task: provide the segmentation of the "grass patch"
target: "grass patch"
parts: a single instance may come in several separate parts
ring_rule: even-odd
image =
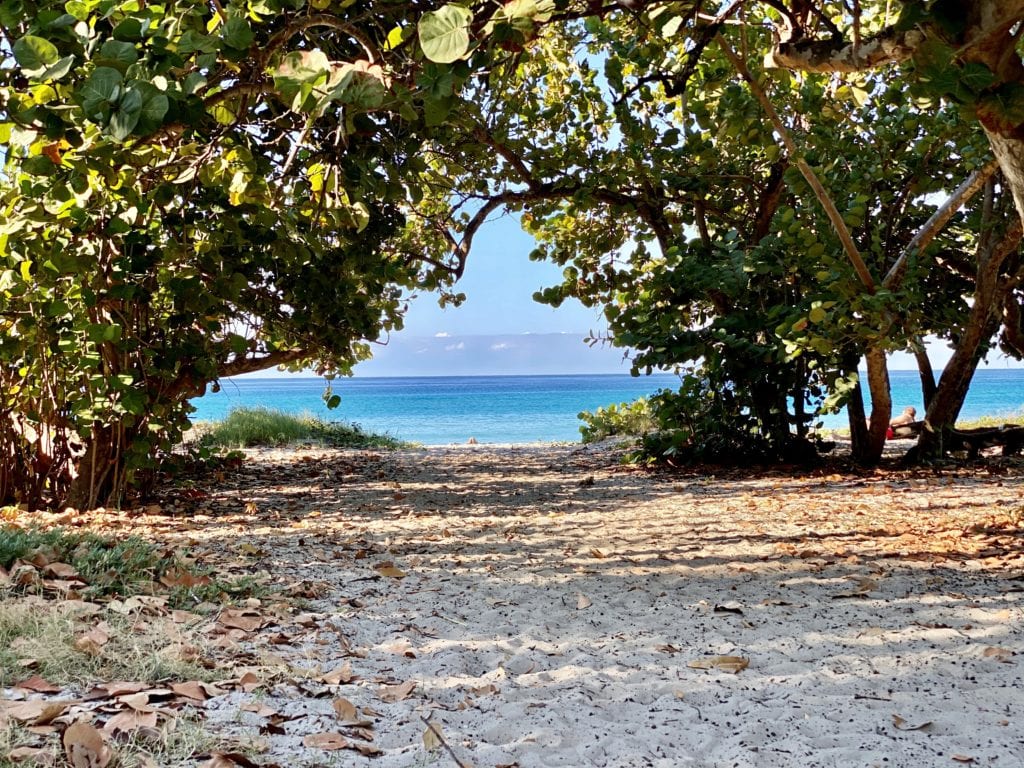
[[[975,419],[957,422],[957,429],[963,429],[996,428],[1006,425],[1017,426],[1024,426],[1024,413],[1018,412],[1004,414],[999,414],[991,416],[986,416]]]
[[[280,411],[264,408],[238,408],[232,410],[225,420],[204,426],[200,440],[201,445],[226,449],[261,446],[277,446],[300,442],[316,442],[335,447],[358,448],[403,448],[410,444],[389,436],[366,432],[357,425],[326,421],[309,414],[294,416]]]
[[[218,746],[217,741],[205,726],[197,713],[183,713],[162,724],[158,731],[135,732],[128,737],[110,743],[116,753],[110,768],[150,768],[155,765],[164,768],[184,768],[196,765],[196,757],[209,752]],[[67,765],[59,735],[39,736],[18,725],[0,723],[0,768],[23,768],[27,765]],[[30,760],[15,760],[9,757],[12,750],[20,747],[32,747],[41,750]]]
[[[176,624],[165,615],[121,614],[109,609],[93,610],[81,603],[25,598],[0,604],[0,688],[9,686],[30,675],[37,674],[57,685],[86,684],[99,680],[127,680],[154,683],[170,680],[209,680],[212,673],[197,662],[199,638],[190,626]],[[102,631],[98,636],[102,642],[82,643],[83,635],[97,627]]]
[[[188,564],[179,557],[167,557],[153,544],[135,536],[116,539],[89,532],[68,531],[62,528],[47,529],[6,525],[0,527],[0,567],[10,572],[6,591],[22,593],[41,592],[47,588],[46,567],[52,564],[64,564],[72,566],[85,586],[74,589],[79,597],[89,600],[145,594],[165,596],[170,606],[187,608],[203,602],[229,602],[235,599],[260,596],[267,591],[254,577],[225,580],[211,576],[209,570]],[[29,573],[19,574],[15,565],[18,561],[25,564],[20,567]],[[167,587],[159,581],[166,574],[169,580]],[[0,596],[6,590],[0,587]]]

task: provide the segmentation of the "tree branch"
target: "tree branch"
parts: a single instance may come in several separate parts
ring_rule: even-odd
[[[999,162],[992,160],[982,168],[977,170],[956,189],[945,203],[937,209],[908,244],[884,278],[882,282],[883,287],[890,289],[897,288],[906,272],[911,256],[921,253],[960,208],[985,186],[986,181],[999,169]]]
[[[229,362],[222,363],[218,368],[217,374],[219,378],[227,377],[264,370],[311,357],[310,349],[294,349],[292,350],[279,350],[270,352],[259,358],[245,357],[237,358]]]
[[[766,56],[764,62],[766,68],[786,69],[811,72],[856,72],[909,59],[927,36],[918,28],[902,31],[889,28],[876,35],[861,39],[858,44],[839,39],[823,40],[804,38],[778,42]]]
[[[837,233],[849,260],[865,288],[872,294],[875,289],[875,282],[835,204],[814,172],[800,154],[799,149],[764,91],[751,74],[745,63],[733,50],[722,36],[718,35],[716,39],[723,52],[746,82],[768,116],[788,152],[816,196]]]

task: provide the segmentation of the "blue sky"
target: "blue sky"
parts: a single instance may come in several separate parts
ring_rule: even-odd
[[[487,223],[478,234],[463,277],[457,288],[468,297],[460,307],[439,308],[434,295],[421,295],[411,303],[404,329],[374,348],[374,359],[357,365],[356,376],[499,375],[578,373],[629,373],[622,351],[607,344],[589,346],[582,340],[592,333],[603,334],[607,327],[598,309],[586,309],[576,300],[566,300],[558,309],[532,301],[534,291],[561,282],[561,268],[550,263],[529,261],[528,255],[534,246],[532,238],[522,231],[516,217],[506,216]],[[896,353],[890,357],[890,370],[916,370],[912,355]],[[929,344],[934,367],[941,370],[950,355],[943,344]],[[992,354],[987,368],[1022,367],[1020,363]],[[274,375],[273,371],[263,371],[254,376]]]

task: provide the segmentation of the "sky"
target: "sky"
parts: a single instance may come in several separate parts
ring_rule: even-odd
[[[561,268],[550,263],[529,261],[528,256],[534,246],[532,238],[520,229],[517,217],[503,216],[488,223],[478,233],[463,277],[456,288],[468,297],[460,307],[439,308],[435,295],[419,295],[411,304],[403,330],[373,347],[374,359],[356,365],[355,376],[515,375],[538,374],[628,373],[630,367],[621,350],[604,343],[589,346],[583,340],[592,334],[605,335],[608,328],[598,309],[590,309],[570,298],[557,309],[532,300],[534,291],[561,283]],[[943,343],[932,340],[928,345],[935,370],[941,369],[952,354]],[[890,355],[890,370],[917,370],[913,357],[905,352]],[[993,354],[984,368],[1021,367],[1021,363]],[[276,372],[264,371],[252,375],[265,377]]]

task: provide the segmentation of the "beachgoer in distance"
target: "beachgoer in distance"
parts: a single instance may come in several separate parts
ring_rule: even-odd
[[[916,422],[916,409],[910,405],[904,409],[901,415],[894,417],[890,422],[890,427],[895,427],[907,425]]]

